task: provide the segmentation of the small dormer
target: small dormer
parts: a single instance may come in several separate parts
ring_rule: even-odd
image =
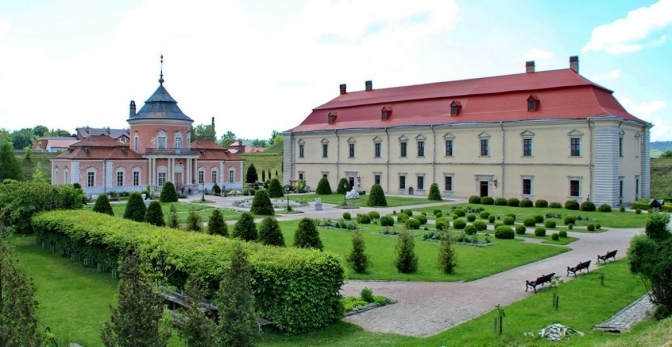
[[[85,147],[84,150],[85,154],[90,154],[90,149],[87,147]]]
[[[328,115],[328,124],[334,124],[336,121],[337,116],[337,112],[330,112]]]
[[[462,106],[460,102],[458,101],[453,101],[450,106],[450,115],[453,116],[458,116],[461,111]]]
[[[539,110],[540,102],[539,98],[535,95],[530,95],[527,100],[527,108],[528,112],[534,112],[538,110]]]
[[[381,118],[383,121],[387,120],[391,117],[392,109],[391,107],[383,107],[381,111]]]

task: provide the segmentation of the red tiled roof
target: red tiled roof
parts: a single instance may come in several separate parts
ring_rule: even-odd
[[[210,140],[199,139],[191,142],[191,148],[196,149],[199,160],[215,160],[238,161],[242,161],[242,159],[238,157],[234,154],[230,152],[227,148],[222,147]]]
[[[626,111],[613,96],[611,91],[584,78],[570,69],[530,73],[390,88],[367,91],[359,91],[341,95],[327,103],[318,107],[298,126],[291,130],[295,132],[304,131],[389,127],[415,125],[432,125],[456,123],[503,122],[543,119],[577,119],[604,116],[618,116],[630,121],[643,122]],[[531,94],[537,96],[541,104],[536,112],[528,112],[526,101]],[[450,104],[455,101],[459,102],[462,106],[458,116],[450,116]],[[338,110],[338,116],[334,124],[327,124],[327,114]],[[383,107],[393,110],[388,120],[381,121],[381,111]]]
[[[71,145],[69,150],[58,155],[53,159],[67,159],[90,160],[99,160],[104,159],[109,160],[113,159],[118,160],[143,160],[144,158],[139,154],[130,149],[129,145],[113,139],[106,135],[93,135]]]

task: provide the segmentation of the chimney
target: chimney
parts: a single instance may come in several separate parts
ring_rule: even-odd
[[[578,75],[579,71],[579,60],[578,56],[570,56],[569,59],[569,65],[570,69],[574,70]]]
[[[128,118],[134,117],[136,114],[136,105],[134,101],[132,100],[131,99],[130,106],[129,115],[130,117]]]
[[[367,91],[371,91],[372,89],[372,81],[370,80],[366,81],[365,82],[365,90]]]
[[[213,116],[211,119],[211,124],[214,129],[215,126],[215,119]]]
[[[346,84],[340,84],[339,87],[340,91],[340,95],[346,94],[347,93],[346,88]]]
[[[527,61],[525,65],[526,67],[526,73],[534,73],[535,71],[535,62],[533,61]]]

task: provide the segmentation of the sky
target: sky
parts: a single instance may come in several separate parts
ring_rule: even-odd
[[[0,1],[0,128],[12,130],[39,125],[73,131],[79,126],[127,128],[130,100],[142,105],[158,86],[161,53],[164,57],[164,85],[194,125],[209,124],[214,116],[218,137],[230,130],[240,138],[269,138],[273,130],[284,131],[300,124],[312,109],[338,96],[339,84],[346,83],[348,91],[364,90],[365,80],[373,80],[373,89],[525,72],[525,61],[535,60],[537,71],[567,68],[569,56],[579,55],[581,75],[609,89],[630,113],[652,124],[651,141],[672,141],[672,0],[575,0],[555,1],[509,0],[505,1],[463,0],[309,0],[264,1],[260,0],[126,0],[104,1],[77,0]]]

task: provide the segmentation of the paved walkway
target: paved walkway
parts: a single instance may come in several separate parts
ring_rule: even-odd
[[[606,331],[619,333],[628,331],[637,323],[649,317],[656,307],[651,302],[649,298],[649,294],[647,293],[629,305],[607,320],[598,325],[594,328]]]

